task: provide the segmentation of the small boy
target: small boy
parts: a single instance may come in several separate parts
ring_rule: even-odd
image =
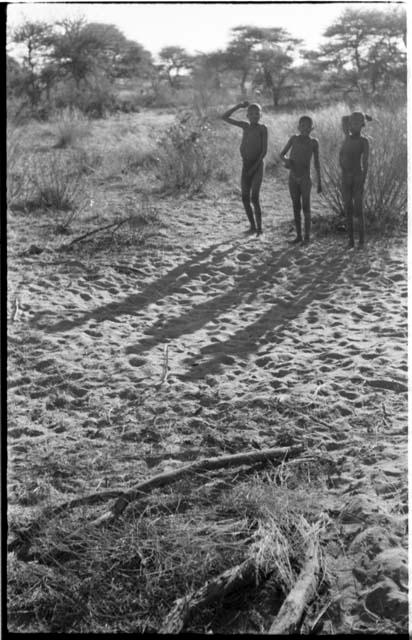
[[[310,167],[312,155],[314,156],[314,164],[317,175],[317,192],[322,194],[319,157],[319,145],[317,139],[309,137],[313,127],[313,120],[308,116],[302,116],[299,120],[298,127],[299,135],[293,135],[279,155],[286,168],[290,169],[289,178],[289,189],[292,200],[297,235],[292,244],[302,243],[301,217],[301,209],[303,209],[304,219],[304,236],[303,243],[307,245],[310,241],[311,218],[310,199],[310,195],[312,184],[310,176]],[[284,158],[290,149],[290,155],[288,159]]]
[[[342,195],[345,213],[347,218],[349,241],[349,248],[354,248],[354,230],[353,219],[354,215],[358,218],[359,232],[359,248],[364,246],[365,225],[362,202],[363,200],[363,191],[368,169],[369,147],[369,143],[367,138],[360,135],[362,129],[365,125],[365,120],[371,120],[370,116],[366,116],[360,112],[353,112],[349,117],[349,130],[350,134],[346,136],[339,154],[339,160],[342,172]]]
[[[243,133],[240,151],[243,163],[241,178],[241,186],[242,200],[250,225],[248,233],[255,233],[259,236],[262,232],[262,216],[259,197],[263,176],[264,165],[263,160],[267,152],[267,142],[268,138],[267,127],[259,122],[261,115],[261,107],[256,103],[249,104],[249,102],[245,101],[228,110],[222,115],[222,119],[228,123],[242,128]],[[250,122],[232,119],[230,115],[240,108],[247,108],[247,117]],[[251,202],[254,208],[253,212]]]

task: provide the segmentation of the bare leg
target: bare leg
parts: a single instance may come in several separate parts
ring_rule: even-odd
[[[310,177],[302,179],[301,185],[302,201],[302,206],[304,217],[304,240],[306,243],[310,241],[311,219],[311,213],[310,196],[312,184]]]
[[[259,198],[261,185],[263,178],[263,163],[261,163],[252,177],[251,198],[253,204],[256,222],[257,232],[259,235],[262,231],[262,215]]]
[[[363,246],[364,242],[365,230],[365,223],[363,209],[363,184],[361,179],[357,179],[355,186],[353,199],[354,207],[354,213],[357,218],[358,222],[359,230],[359,245]]]
[[[301,194],[300,185],[291,177],[289,177],[289,189],[292,201],[294,216],[294,218],[297,235],[295,242],[299,242],[302,240],[301,219]]]
[[[250,197],[251,183],[252,182],[251,177],[247,175],[247,169],[243,166],[241,177],[241,184],[242,200],[245,211],[247,216],[250,223],[250,231],[252,232],[256,231],[256,226],[251,205]]]
[[[352,188],[352,181],[345,176],[342,181],[342,194],[345,214],[346,216],[348,232],[349,240],[349,247],[353,247],[354,245],[353,213]]]

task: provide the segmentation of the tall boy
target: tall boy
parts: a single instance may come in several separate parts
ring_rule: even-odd
[[[310,198],[312,183],[310,175],[310,167],[312,154],[314,158],[314,164],[317,175],[317,192],[322,193],[319,157],[319,145],[317,139],[309,137],[313,127],[313,122],[311,118],[307,116],[302,116],[299,120],[298,127],[299,135],[293,135],[279,155],[286,168],[290,169],[289,178],[289,189],[292,200],[297,236],[293,242],[294,244],[302,242],[301,218],[301,209],[303,209],[304,219],[304,237],[303,241],[306,245],[310,240],[311,217]],[[288,159],[285,157],[290,149],[290,155]]]
[[[371,117],[360,112],[353,112],[350,116],[348,122],[350,134],[346,136],[339,155],[339,160],[342,172],[342,192],[344,207],[348,225],[349,244],[349,248],[354,248],[354,214],[358,220],[359,230],[359,247],[363,247],[365,236],[365,223],[363,209],[363,195],[365,182],[368,170],[369,148],[369,143],[367,138],[361,135],[361,131],[365,124],[366,120],[371,121]]]
[[[222,119],[228,123],[242,128],[243,134],[240,149],[243,164],[241,178],[241,185],[242,201],[250,224],[249,233],[255,233],[259,236],[262,232],[262,216],[259,197],[263,176],[264,165],[263,160],[267,152],[267,127],[259,122],[261,115],[261,108],[258,104],[245,101],[228,110],[222,115]],[[239,108],[247,108],[247,117],[249,122],[234,119],[230,117]],[[252,210],[251,201],[253,205]]]

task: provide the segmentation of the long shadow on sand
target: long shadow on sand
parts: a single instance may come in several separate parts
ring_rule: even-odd
[[[259,348],[263,342],[273,345],[282,340],[282,333],[291,321],[297,318],[316,298],[325,298],[335,290],[335,284],[336,280],[348,263],[347,250],[334,247],[311,267],[312,281],[307,285],[307,274],[301,274],[292,284],[293,289],[299,288],[300,294],[293,300],[279,300],[260,316],[256,322],[247,325],[224,342],[209,344],[200,350],[200,354],[186,359],[187,373],[178,376],[180,380],[190,380],[202,378],[206,375],[218,373],[224,363],[228,361],[228,356],[239,358],[245,357]],[[203,356],[210,356],[206,362],[201,362]]]
[[[273,287],[280,275],[279,270],[289,265],[291,255],[298,253],[299,249],[294,247],[269,255],[258,266],[235,276],[234,281],[229,290],[222,294],[209,299],[191,308],[186,312],[170,318],[166,323],[163,319],[156,322],[148,331],[150,337],[142,340],[137,344],[126,348],[126,353],[140,354],[151,349],[159,344],[163,344],[184,334],[194,333],[211,321],[236,308],[241,304],[246,302],[250,304],[256,296],[257,293],[264,285],[266,289]]]
[[[172,269],[165,275],[148,284],[140,293],[129,295],[121,301],[106,304],[84,313],[73,319],[60,321],[46,327],[42,325],[38,327],[49,333],[56,333],[62,331],[69,331],[86,323],[90,320],[95,320],[101,322],[105,320],[114,320],[119,316],[125,314],[131,315],[166,296],[178,293],[188,284],[187,278],[183,283],[178,281],[179,277],[185,274],[190,279],[194,279],[205,272],[205,262],[217,248],[230,244],[235,240],[239,241],[231,245],[227,251],[221,251],[216,255],[219,259],[232,253],[241,243],[241,239],[235,238],[211,245],[193,254],[190,259]],[[32,324],[36,327],[36,322],[32,320]]]

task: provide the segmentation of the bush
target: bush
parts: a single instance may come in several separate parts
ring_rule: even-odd
[[[210,136],[212,132],[210,125],[206,119],[202,119],[189,112],[181,116],[167,131],[159,143],[158,176],[161,180],[165,190],[186,190],[192,193],[198,192],[204,185],[210,177],[212,172],[214,150]]]
[[[34,189],[35,199],[38,203],[40,208],[47,208],[60,211],[68,211],[76,208],[85,195],[85,186],[83,176],[81,159],[78,153],[64,154],[55,152],[43,157],[41,161],[37,160],[33,165],[33,170],[29,177]]]
[[[364,192],[364,210],[369,223],[379,230],[396,228],[405,221],[407,206],[407,147],[406,124],[406,109],[402,106],[393,111],[385,108],[372,109],[373,121],[366,126],[363,134],[369,138],[370,144],[369,170]],[[343,134],[341,128],[341,117],[350,111],[343,105],[338,105],[314,115],[314,120],[318,121],[317,130],[320,146],[321,164],[324,186],[324,195],[335,214],[344,215],[341,191],[341,173],[338,160],[339,149],[343,141]]]
[[[83,206],[87,193],[84,177],[84,161],[82,152],[72,152],[68,154],[63,152],[52,152],[44,155],[34,154],[28,154],[21,156],[21,149],[11,136],[8,140],[9,149],[14,149],[14,156],[20,155],[14,158],[11,152],[8,164],[7,201],[12,208],[25,211],[47,209],[65,212],[70,211],[76,213]],[[70,220],[74,219],[72,214]]]
[[[23,157],[23,151],[22,147],[24,135],[22,130],[11,125],[7,126],[7,201],[9,205],[16,203],[27,192],[28,186],[28,177],[25,168],[25,161]]]
[[[72,107],[67,107],[57,114],[55,121],[55,133],[58,138],[54,148],[65,148],[74,144],[79,139],[84,137],[88,131],[88,125],[87,120],[83,114],[78,108]]]

